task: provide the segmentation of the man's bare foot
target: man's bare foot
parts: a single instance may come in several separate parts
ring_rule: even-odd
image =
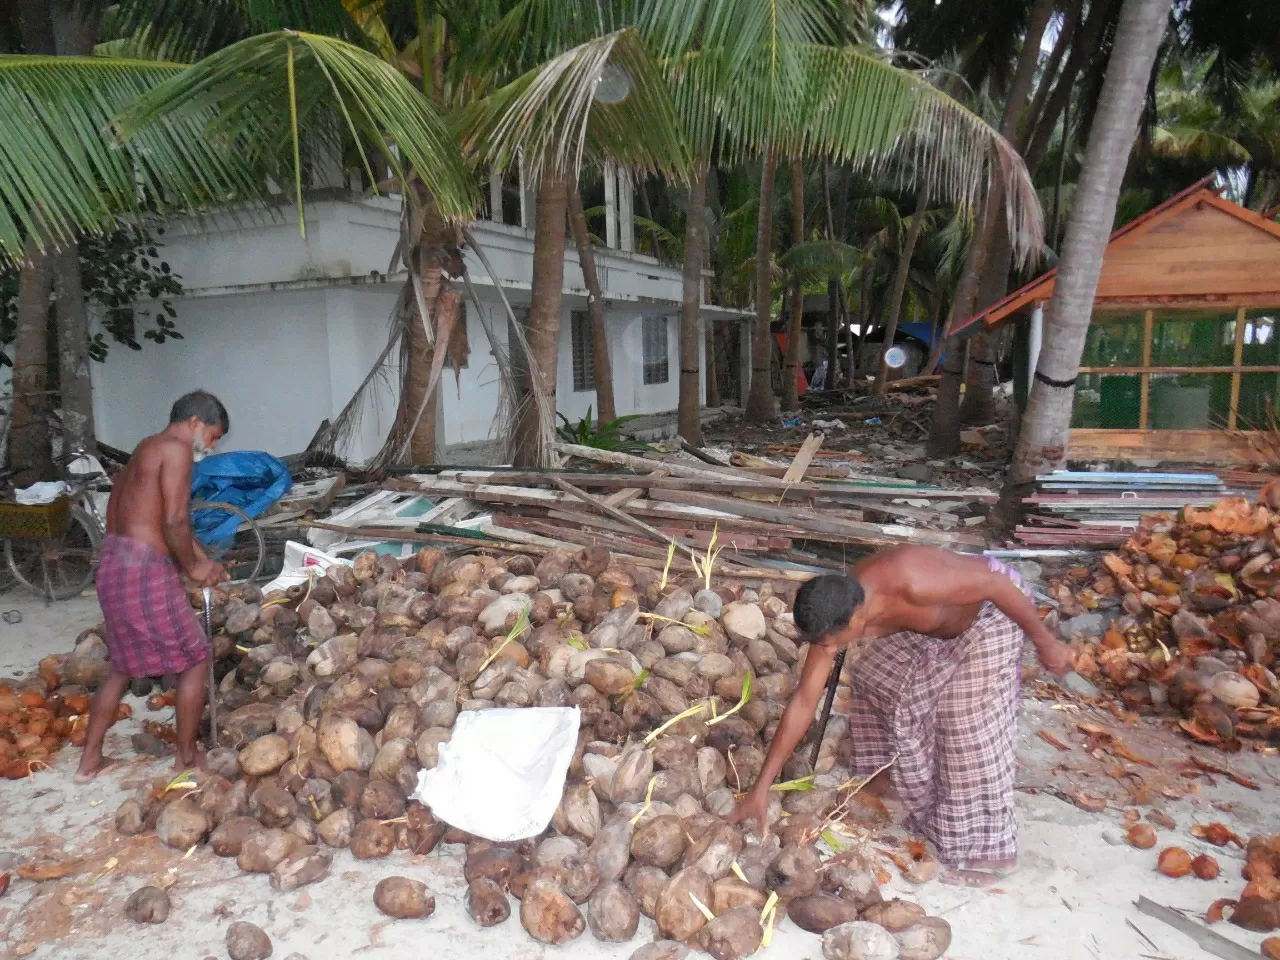
[[[174,771],[180,774],[187,771],[193,770],[197,770],[201,772],[207,772],[207,764],[204,752],[198,749],[184,758],[181,754],[176,758],[174,766]]]
[[[939,879],[945,884],[986,888],[991,887],[1010,876],[1018,868],[1016,859],[1000,861],[971,861],[960,866],[945,869]]]
[[[83,757],[80,765],[73,779],[76,784],[86,784],[92,781],[99,774],[111,771],[120,765],[120,761],[115,758],[99,754],[96,759]]]

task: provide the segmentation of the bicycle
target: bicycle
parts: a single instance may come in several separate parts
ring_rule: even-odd
[[[100,462],[82,450],[75,450],[65,459],[68,509],[67,525],[61,536],[42,539],[11,537],[4,540],[5,562],[11,574],[22,586],[50,601],[68,599],[79,595],[92,584],[106,525],[105,513],[111,482]],[[190,506],[193,533],[201,527],[200,518],[216,514],[233,515],[241,521],[236,533],[247,531],[251,534],[247,543],[222,547],[196,539],[210,558],[222,564],[236,579],[252,583],[261,572],[266,554],[265,538],[255,521],[235,505],[221,502],[195,501]]]

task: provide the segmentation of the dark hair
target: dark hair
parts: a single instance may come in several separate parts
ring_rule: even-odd
[[[793,614],[796,625],[802,633],[806,642],[818,642],[831,632],[845,626],[865,597],[863,589],[856,579],[841,575],[821,575],[803,584],[797,591]]]
[[[180,423],[196,417],[207,426],[221,428],[224,434],[229,431],[229,418],[225,407],[217,397],[203,390],[197,390],[180,397],[172,406],[170,414],[170,423]]]

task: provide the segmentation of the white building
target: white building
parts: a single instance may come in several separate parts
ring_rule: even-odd
[[[174,302],[181,339],[132,351],[115,345],[104,364],[93,364],[95,414],[99,439],[126,450],[165,424],[170,403],[197,386],[215,392],[228,407],[233,427],[223,449],[262,449],[280,456],[303,450],[325,418],[332,418],[346,405],[387,344],[391,313],[406,275],[387,272],[399,234],[399,198],[316,200],[307,204],[305,241],[290,207],[273,214],[227,214],[166,225],[162,255],[181,279],[186,293]],[[621,190],[609,192],[608,249],[597,248],[618,414],[673,412],[678,402],[678,333],[682,272],[634,251],[627,182],[620,176]],[[440,387],[439,436],[446,447],[495,440],[499,373],[474,303],[466,302],[469,361],[456,377],[446,366]],[[567,245],[557,393],[558,410],[574,421],[596,406],[584,283],[571,238]],[[531,201],[521,203],[521,226],[482,220],[471,226],[516,311],[529,304],[533,241]],[[379,450],[397,408],[394,366],[345,455],[360,462]],[[466,264],[494,330],[505,337],[508,318],[486,270],[468,249]],[[742,318],[743,312],[703,305],[703,321]]]

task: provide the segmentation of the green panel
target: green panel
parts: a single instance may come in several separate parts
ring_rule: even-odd
[[[1154,374],[1150,376],[1149,399],[1149,428],[1188,430],[1224,428],[1227,422],[1230,400],[1231,374]]]
[[[1196,312],[1161,310],[1154,313],[1151,366],[1232,366],[1234,361],[1236,311],[1222,312]]]
[[[1071,427],[1076,428],[1135,429],[1139,427],[1141,379],[1137,376],[1087,374],[1080,376],[1077,382]]]
[[[1237,429],[1246,430],[1275,430],[1274,415],[1277,396],[1280,396],[1280,374],[1268,373],[1249,373],[1241,375],[1239,403],[1236,425]]]
[[[1094,314],[1087,335],[1080,365],[1086,367],[1139,366],[1142,362],[1143,313],[1132,313],[1099,312]]]
[[[1246,311],[1246,321],[1245,342],[1242,352],[1242,366],[1271,366],[1280,365],[1280,309]],[[1243,412],[1243,384],[1241,412]]]

